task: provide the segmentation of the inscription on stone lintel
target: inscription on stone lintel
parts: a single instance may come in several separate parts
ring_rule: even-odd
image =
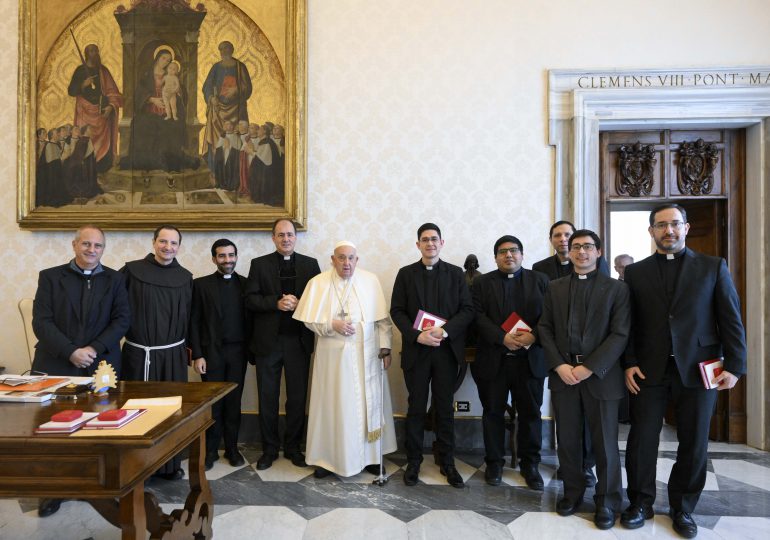
[[[644,73],[604,74],[596,74],[577,76],[575,82],[575,87],[583,89],[643,88],[697,87],[770,86],[770,71],[737,72],[717,71],[704,71],[702,72],[686,72],[680,73],[668,72],[657,74]]]

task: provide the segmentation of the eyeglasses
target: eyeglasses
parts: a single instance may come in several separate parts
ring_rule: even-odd
[[[658,222],[653,225],[653,229],[660,231],[665,231],[670,227],[675,230],[678,230],[684,226],[684,222],[680,221],[675,221],[671,222]]]
[[[592,252],[596,248],[596,244],[592,243],[585,243],[581,244],[577,243],[573,243],[570,248],[570,251],[578,253],[581,249],[587,252]]]
[[[515,247],[505,248],[501,248],[497,250],[497,254],[500,255],[504,255],[508,253],[514,255],[518,253],[521,251],[519,247]]]
[[[424,244],[431,243],[437,244],[441,241],[440,237],[436,236],[431,236],[433,237],[421,237],[419,241]]]

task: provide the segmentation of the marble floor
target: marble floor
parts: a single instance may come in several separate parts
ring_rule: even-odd
[[[358,540],[503,539],[678,538],[667,515],[666,481],[675,458],[676,444],[672,431],[664,429],[658,459],[658,492],[654,518],[636,531],[625,530],[618,524],[608,532],[596,529],[591,521],[594,509],[590,489],[578,513],[564,519],[553,511],[562,483],[555,479],[556,458],[553,450],[544,452],[541,468],[546,487],[543,493],[529,490],[516,469],[505,468],[502,486],[493,487],[485,485],[483,455],[458,455],[456,466],[466,482],[464,490],[449,487],[428,455],[424,461],[418,486],[406,487],[403,483],[404,455],[392,454],[385,459],[389,482],[381,487],[372,484],[373,477],[365,472],[355,477],[314,479],[311,468],[302,469],[281,458],[267,471],[256,471],[259,449],[246,445],[240,447],[247,464],[234,469],[222,458],[208,474],[216,503],[213,527],[216,539],[244,538]],[[700,528],[698,539],[770,539],[770,454],[741,445],[712,443],[709,448],[709,465],[706,486],[694,517]],[[121,534],[85,503],[75,501],[65,502],[59,512],[43,520],[36,516],[36,499],[0,500],[0,539],[118,539]],[[185,481],[167,482],[152,479],[146,484],[167,510],[181,506],[187,487]],[[621,452],[626,444],[621,440]]]

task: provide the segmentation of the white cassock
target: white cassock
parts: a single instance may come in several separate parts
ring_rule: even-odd
[[[380,348],[391,348],[392,328],[379,280],[371,273],[357,268],[350,280],[342,280],[333,268],[310,279],[292,317],[302,322],[318,336],[315,352],[311,386],[306,453],[306,463],[327,469],[342,477],[357,475],[367,465],[380,463],[379,444],[381,440],[383,455],[397,449],[388,379],[382,370],[382,361],[378,356]],[[356,325],[355,335],[343,336],[333,330],[331,322],[334,318],[347,320]]]

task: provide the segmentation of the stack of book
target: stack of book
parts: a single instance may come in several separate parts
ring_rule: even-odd
[[[40,434],[54,434],[71,433],[79,429],[82,425],[98,416],[99,413],[93,412],[85,412],[78,410],[65,410],[53,415],[50,421],[43,424],[36,428],[35,433]]]
[[[99,429],[116,429],[125,425],[144,413],[147,409],[115,409],[100,413],[97,417],[87,422],[83,427],[84,430]]]

